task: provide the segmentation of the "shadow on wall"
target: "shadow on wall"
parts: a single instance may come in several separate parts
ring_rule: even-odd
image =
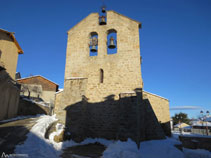
[[[81,142],[86,138],[103,138],[108,139],[126,141],[129,137],[136,142],[139,147],[140,141],[155,139],[165,139],[165,135],[156,117],[154,112],[148,99],[143,99],[142,94],[142,89],[135,89],[135,93],[123,93],[119,94],[119,100],[114,100],[114,95],[107,96],[104,101],[100,102],[93,103],[89,103],[88,98],[82,95],[82,101],[76,103],[68,106],[65,108],[66,112],[66,127],[64,137],[64,139],[72,139],[77,142]]]
[[[163,123],[159,122],[161,126],[164,131],[165,135],[171,137],[171,130],[170,121]]]
[[[1,108],[0,113],[0,120],[2,120],[12,118],[17,116],[18,106],[20,90],[20,85],[10,77],[10,76],[6,71],[4,67],[4,66],[1,65],[1,60],[0,62],[0,104]]]

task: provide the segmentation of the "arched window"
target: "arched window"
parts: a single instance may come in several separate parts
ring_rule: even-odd
[[[117,31],[115,29],[111,29],[107,31],[107,54],[116,54],[117,52]]]
[[[100,69],[100,83],[103,83],[104,77],[104,73],[103,69]]]
[[[91,32],[89,37],[90,39],[89,44],[89,48],[90,52],[89,50],[89,56],[97,56],[98,50],[98,36],[97,32]]]

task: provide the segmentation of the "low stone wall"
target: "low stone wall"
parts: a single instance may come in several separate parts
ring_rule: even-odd
[[[19,99],[20,93],[20,85],[17,84],[4,69],[0,67],[0,109],[1,107],[0,114],[0,120],[2,120],[12,118],[17,116],[18,106]]]
[[[20,98],[19,104],[18,115],[33,115],[42,114],[46,114],[50,115],[51,113],[51,109],[48,107],[43,106],[36,103],[34,103],[30,101],[26,100],[22,98]]]
[[[179,136],[180,141],[182,142],[182,146],[186,148],[195,149],[203,149],[210,150],[211,152],[211,138],[209,137],[201,137],[193,136],[195,137],[183,136]]]
[[[61,100],[63,92],[64,91],[60,91],[60,92],[55,93],[54,107],[54,112],[57,113],[59,113],[57,112],[61,109],[60,104],[61,106]]]
[[[156,95],[145,91],[143,91],[143,97],[148,99],[154,111],[159,122],[164,123],[169,122],[170,120],[169,103],[168,99],[166,99],[162,97]]]
[[[169,100],[165,98],[159,96],[145,91],[143,91],[143,98],[148,99],[153,110],[159,122],[164,130],[164,131],[167,136],[171,136],[170,118],[169,105]]]

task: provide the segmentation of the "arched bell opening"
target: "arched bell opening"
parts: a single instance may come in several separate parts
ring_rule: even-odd
[[[90,36],[89,47],[89,56],[97,56],[98,52],[98,36],[97,32],[91,32],[89,38]]]
[[[101,8],[101,12],[99,14],[99,25],[106,25],[107,21],[107,19],[106,8],[104,4]]]
[[[99,16],[99,24],[102,25],[106,25],[106,16]]]
[[[106,6],[104,4],[101,8],[101,12],[103,13],[106,13]]]
[[[116,54],[117,52],[117,31],[115,29],[111,29],[107,31],[107,54]]]

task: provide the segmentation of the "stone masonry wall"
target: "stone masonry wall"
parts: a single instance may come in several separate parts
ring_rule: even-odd
[[[155,95],[145,91],[143,91],[143,94],[146,99],[147,97],[149,101],[152,106],[153,109],[155,113],[158,120],[159,121],[162,123],[169,122],[170,120],[169,103],[168,99],[166,99],[162,97]]]
[[[70,131],[70,138],[76,141],[81,141],[88,137],[126,140],[127,138],[131,138],[138,143],[143,140],[158,139],[166,138],[157,118],[154,111],[159,112],[163,112],[157,107],[153,109],[151,102],[155,107],[157,102],[163,105],[161,98],[156,98],[150,95],[143,98],[142,87],[143,87],[141,71],[141,63],[139,39],[139,33],[140,23],[117,13],[113,11],[107,11],[107,25],[99,25],[99,17],[98,13],[92,13],[67,32],[68,36],[66,58],[65,74],[64,89],[62,93],[56,95],[56,103],[55,111],[61,122],[65,122],[66,128],[66,137]],[[107,34],[110,29],[116,30],[117,34],[117,54],[107,54]],[[90,34],[97,31],[98,37],[98,49],[97,56],[89,56],[89,51]],[[104,74],[103,83],[100,82],[100,70],[103,69]],[[159,119],[166,121],[162,117],[158,114]],[[163,108],[166,110],[166,101],[164,101],[165,104]]]
[[[169,106],[169,102],[168,100],[164,98],[150,93],[145,91],[143,91],[143,96],[148,99],[155,114],[159,122],[164,130],[166,135],[170,136],[171,135],[170,118]]]
[[[72,77],[84,77],[88,79],[87,83],[87,87],[86,96],[90,102],[96,102],[103,101],[105,97],[111,95],[115,95],[115,99],[118,99],[118,95],[122,92],[132,91],[137,88],[142,88],[142,81],[140,65],[141,65],[140,57],[139,34],[139,23],[123,16],[113,11],[107,11],[107,24],[102,26],[100,25],[98,20],[99,16],[97,13],[92,13],[78,24],[68,31],[68,37],[66,57],[65,79]],[[117,53],[108,55],[106,41],[107,43],[107,31],[110,29],[115,29],[117,32]],[[90,33],[93,32],[98,32],[98,56],[89,56],[89,47]],[[100,69],[103,69],[104,73],[104,82],[100,84]],[[66,88],[64,85],[64,89]]]
[[[85,100],[76,103],[66,108],[67,113],[66,118],[66,130],[71,133],[71,139],[79,142],[89,137],[96,138],[103,138],[116,140],[116,139],[125,141],[129,138],[133,139],[138,145],[140,141],[146,140],[157,139],[164,139],[165,137],[163,130],[162,130],[152,109],[150,103],[146,100],[142,100],[140,92],[137,96],[129,92],[125,97],[125,93],[120,95],[120,100],[114,100],[114,96],[108,96],[105,101],[101,102],[94,103],[90,103]]]
[[[55,114],[56,112],[58,119],[59,117],[60,122],[65,124],[66,118],[66,113],[65,109],[69,106],[81,101],[82,100],[82,96],[86,94],[85,93],[87,83],[87,79],[85,78],[71,78],[67,80],[65,80],[64,86],[65,88],[61,94],[58,94],[56,95],[56,101],[57,99],[55,106]],[[59,101],[60,99],[60,103]],[[57,96],[58,95],[58,98]]]
[[[62,91],[55,93],[55,97],[54,106],[54,110],[56,113],[59,109],[60,111],[61,106],[60,108],[61,103],[61,99],[62,97],[63,91]]]

